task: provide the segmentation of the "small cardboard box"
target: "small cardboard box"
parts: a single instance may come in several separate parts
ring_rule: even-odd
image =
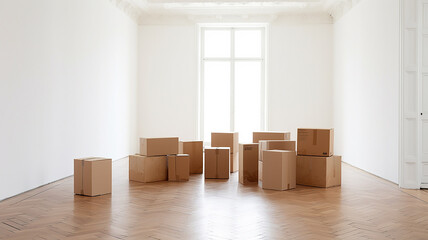
[[[283,140],[260,140],[259,143],[259,161],[263,161],[263,151],[270,150],[281,150],[296,151],[296,143],[295,141]]]
[[[140,155],[147,156],[152,156],[169,155],[178,154],[179,141],[179,137],[168,137],[166,138],[140,138]]]
[[[202,174],[203,172],[203,141],[180,141],[179,146],[179,153],[182,154],[187,154],[189,155],[190,163],[190,174]]]
[[[294,189],[296,186],[296,152],[294,151],[273,150],[263,151],[263,177],[263,189],[278,190],[283,190]]]
[[[89,158],[74,159],[74,193],[79,195],[94,196],[112,193],[112,159],[93,157]]]
[[[129,180],[134,181],[146,183],[161,181],[167,181],[167,172],[168,172],[166,156],[151,156],[153,157],[138,155],[129,155]]]
[[[258,162],[258,186],[262,188],[263,186],[262,187],[263,175],[263,162],[259,161]]]
[[[306,156],[297,156],[297,184],[302,185],[327,188],[327,187],[340,186],[341,184],[341,156],[322,157]]]
[[[171,155],[167,156],[168,162],[168,181],[189,181],[189,163],[190,159],[188,154],[179,154],[177,155]]]
[[[229,161],[230,153],[230,149],[227,147],[209,147],[205,148],[205,178],[208,179],[213,178],[224,179],[228,179],[229,177],[229,168],[230,164]]]
[[[258,149],[259,145],[254,143],[252,144],[240,144],[239,155],[239,181],[241,184],[256,183],[258,182]]]
[[[332,156],[334,153],[333,149],[334,141],[334,129],[298,129],[297,140],[297,155],[316,156]]]
[[[211,135],[211,146],[214,147],[229,147],[230,149],[230,154],[235,153],[239,151],[239,137],[238,132],[212,132]]]
[[[253,132],[253,143],[259,143],[260,140],[290,140],[290,136],[291,136],[290,132],[278,132],[272,131],[268,132],[267,131],[263,132]]]

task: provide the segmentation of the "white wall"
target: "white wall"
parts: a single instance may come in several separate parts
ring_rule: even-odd
[[[297,127],[332,127],[333,118],[332,107],[332,24],[309,23],[297,24],[279,20],[273,23],[269,31],[269,64],[267,68],[269,72],[267,93],[268,99],[268,130],[287,130],[292,131],[292,137],[295,138]],[[198,36],[196,24],[189,23],[178,25],[157,25],[153,24],[140,26],[139,37],[139,121],[139,136],[168,136],[175,135],[185,139],[197,139],[198,135],[198,73]]]
[[[333,113],[332,104],[333,94],[332,83],[333,71],[332,67],[333,61],[333,29],[332,24],[324,23],[313,23],[295,24],[283,23],[280,21],[271,23],[269,39],[268,74],[267,100],[268,102],[268,130],[284,130],[291,131],[292,135],[292,139],[296,139],[297,128],[313,127],[316,128],[329,128],[333,127]]]
[[[171,25],[142,25],[139,29],[139,87],[138,110],[139,136],[178,136],[182,139],[190,140],[194,140],[198,138],[198,93],[199,89],[198,80],[198,56],[197,29],[195,24]]]
[[[1,111],[0,124],[0,148],[1,156],[0,179],[0,200],[73,174],[73,159],[77,157],[94,156],[103,156],[117,159],[135,151],[137,142],[136,131],[137,25],[107,0],[40,0],[36,1],[20,0],[0,0],[0,107]]]
[[[399,68],[399,0],[377,0],[371,1],[365,0],[360,3],[334,24],[334,124],[336,129],[335,140],[335,153],[343,155],[343,161],[393,182],[398,183],[398,118]]]

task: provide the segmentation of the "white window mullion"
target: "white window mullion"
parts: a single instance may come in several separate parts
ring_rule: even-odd
[[[235,40],[234,42],[235,36],[235,32],[234,28],[231,28],[231,56],[230,54],[231,58],[230,65],[231,63],[231,68],[230,75],[231,73],[230,80],[230,129],[232,132],[235,131],[235,58]]]
[[[205,66],[204,58],[205,54],[204,53],[205,33],[205,29],[201,27],[201,31],[200,48],[201,46],[200,53],[200,81],[200,104],[199,108],[200,112],[200,117],[199,115],[200,120],[199,122],[200,126],[199,131],[199,135],[200,139],[205,141],[204,130],[204,90],[205,92],[204,85],[204,64]]]
[[[260,115],[260,125],[261,123],[260,129],[265,131],[268,130],[267,127],[267,102],[266,97],[267,85],[265,81],[266,77],[266,71],[265,67],[267,63],[266,62],[266,49],[265,28],[260,28],[262,40],[261,38],[261,54],[262,52],[261,58],[262,56],[261,63],[261,78],[260,95],[261,99],[260,100],[261,104]]]

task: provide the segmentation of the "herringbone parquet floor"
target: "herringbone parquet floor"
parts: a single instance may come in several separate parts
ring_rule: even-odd
[[[418,197],[428,193],[421,191],[402,191],[395,185],[344,164],[343,169],[343,187],[323,189],[298,186],[295,190],[282,192],[262,190],[255,185],[245,186],[238,184],[238,173],[233,174],[230,180],[204,180],[202,175],[192,175],[190,182],[163,182],[148,184],[129,182],[127,175],[127,158],[114,162],[113,169],[113,194],[94,198],[73,195],[73,178],[71,177],[0,202],[0,239],[247,239],[428,239],[428,198]]]

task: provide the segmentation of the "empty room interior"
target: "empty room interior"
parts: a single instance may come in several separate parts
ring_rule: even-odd
[[[0,239],[367,239],[428,239],[428,0],[27,0],[0,0]]]

